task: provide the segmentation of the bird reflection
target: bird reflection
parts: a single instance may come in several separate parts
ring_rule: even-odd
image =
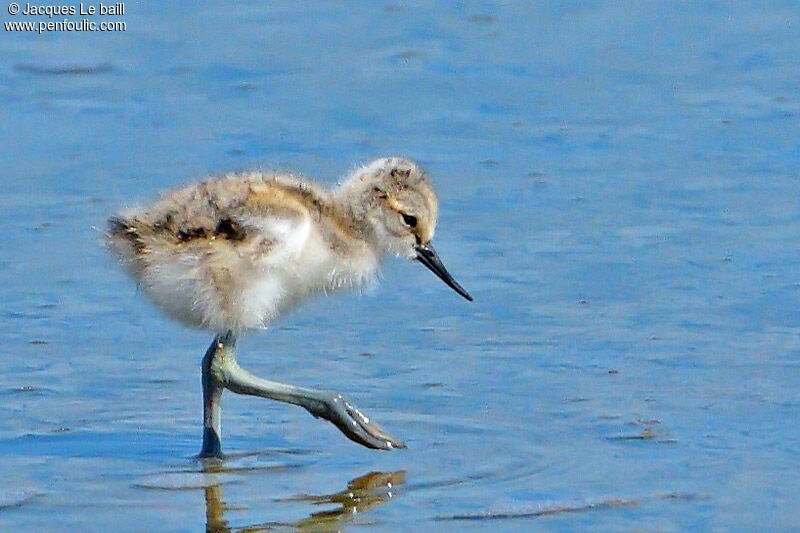
[[[294,523],[276,522],[266,522],[240,527],[231,528],[225,515],[230,507],[224,502],[221,484],[216,484],[205,487],[206,516],[206,532],[211,533],[248,532],[267,531],[289,527],[302,531],[311,532],[335,531],[358,514],[365,512],[388,501],[395,496],[395,488],[405,482],[405,470],[394,472],[371,472],[351,480],[345,489],[335,493],[319,495],[303,494],[280,501],[307,502],[313,505],[336,505],[336,508],[312,513],[306,518]],[[225,470],[219,464],[205,463],[204,470],[208,473],[217,473]]]
[[[405,471],[389,472],[371,472],[350,481],[345,490],[336,493],[319,496],[309,495],[299,496],[296,500],[307,501],[316,505],[337,504],[341,507],[335,509],[313,513],[309,517],[293,525],[301,531],[328,531],[345,522],[358,513],[362,513],[389,500],[394,495],[393,488],[405,482]]]
[[[218,484],[205,487],[206,517],[206,531],[209,533],[228,533],[232,530],[228,526],[225,517],[225,505],[222,499],[222,493],[221,486]]]

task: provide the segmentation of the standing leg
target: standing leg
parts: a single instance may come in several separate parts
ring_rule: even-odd
[[[202,361],[203,411],[203,442],[200,457],[222,457],[221,442],[221,397],[225,386],[221,372],[225,360],[228,356],[232,357],[235,346],[235,339],[231,332],[224,335],[217,336],[209,347]]]

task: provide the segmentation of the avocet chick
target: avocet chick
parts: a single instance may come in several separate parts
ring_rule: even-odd
[[[302,406],[316,417],[331,421],[350,439],[370,448],[385,449],[404,447],[337,393],[292,386],[258,378],[240,367],[235,358],[235,340],[244,330],[262,328],[305,298],[317,293],[362,287],[375,278],[383,258],[390,254],[419,261],[468,301],[473,298],[450,276],[431,244],[438,215],[438,200],[423,170],[412,161],[398,158],[379,159],[353,172],[340,187],[328,192],[312,182],[291,175],[259,172],[228,174],[172,191],[147,209],[131,209],[109,219],[107,244],[152,302],[169,316],[189,326],[210,329],[217,334],[203,360],[204,431],[201,456],[221,456],[220,400],[224,389]]]

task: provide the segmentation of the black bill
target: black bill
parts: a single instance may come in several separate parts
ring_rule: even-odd
[[[459,285],[446,269],[435,250],[431,244],[416,245],[417,255],[416,259],[419,261],[434,273],[456,292],[469,301],[473,301],[473,299],[465,289]]]

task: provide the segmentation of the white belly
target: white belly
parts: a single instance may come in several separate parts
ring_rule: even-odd
[[[379,265],[373,254],[344,257],[335,253],[314,226],[309,223],[300,231],[295,230],[279,251],[269,254],[242,293],[240,315],[240,322],[244,328],[263,328],[279,315],[293,307],[309,296],[322,291],[327,292],[343,289],[362,287],[374,279]]]
[[[263,228],[270,244],[262,249],[252,242],[247,250],[244,244],[211,243],[205,249],[181,251],[168,250],[150,255],[149,263],[138,278],[140,284],[154,303],[172,317],[189,326],[211,329],[218,332],[263,328],[280,315],[307,297],[318,292],[361,287],[373,280],[379,267],[378,258],[368,250],[346,256],[334,252],[316,225],[309,220],[300,223],[282,225],[279,221],[268,221],[272,226]]]

